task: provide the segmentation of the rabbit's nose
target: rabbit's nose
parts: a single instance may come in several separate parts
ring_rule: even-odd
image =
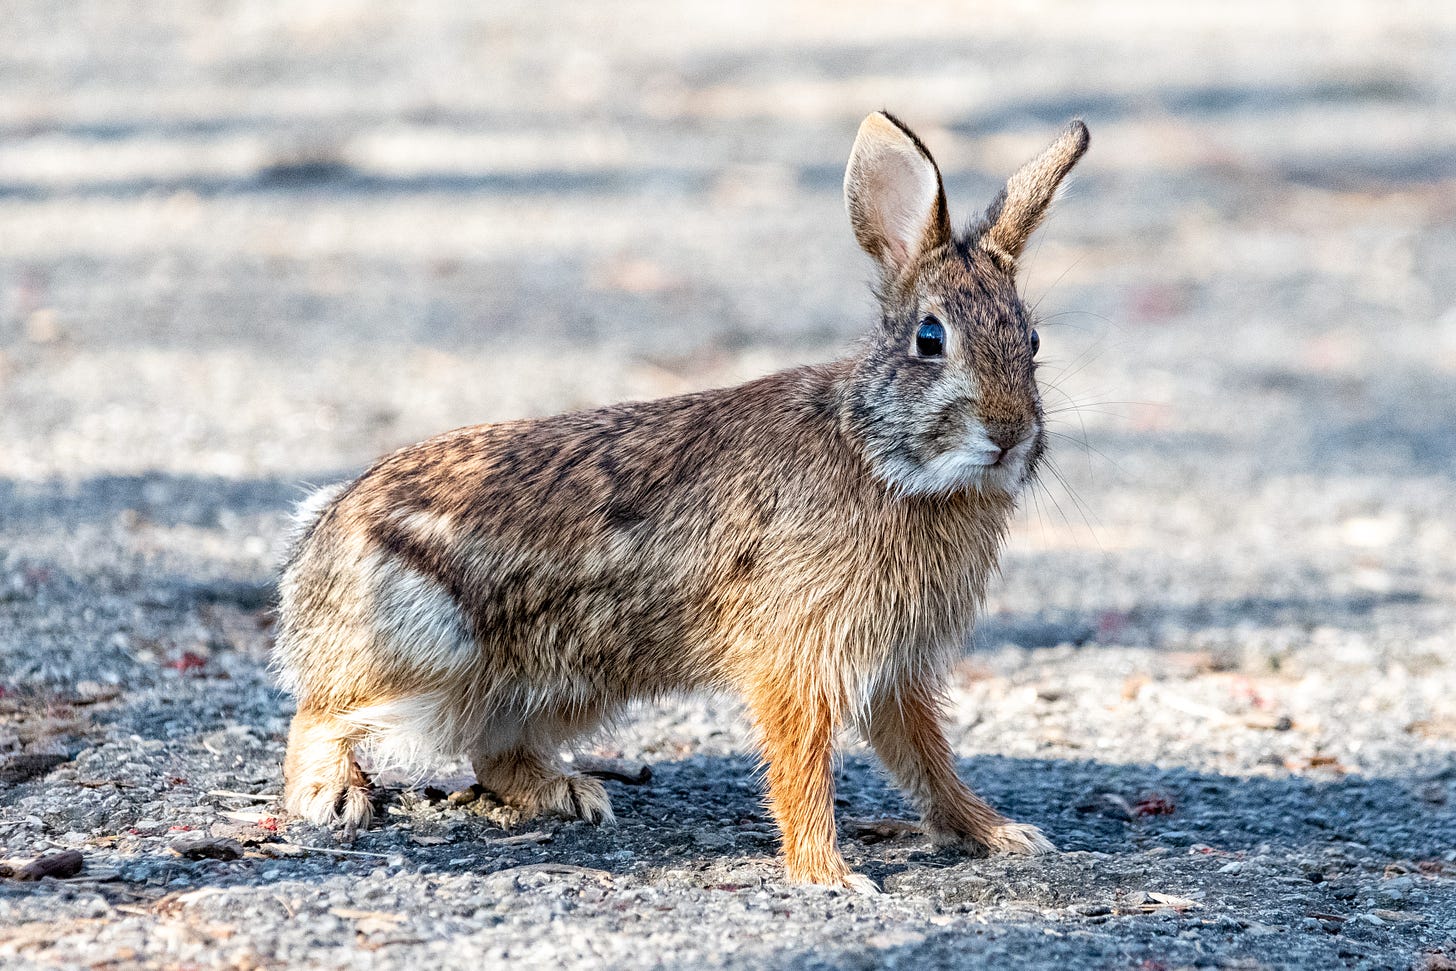
[[[1020,443],[1025,436],[1025,431],[1021,426],[997,423],[993,424],[988,423],[986,427],[986,434],[991,443],[1003,452],[1010,450]]]

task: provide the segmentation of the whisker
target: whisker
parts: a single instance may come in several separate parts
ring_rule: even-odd
[[[1047,499],[1051,503],[1063,520],[1069,531],[1075,535],[1075,529],[1065,512],[1045,484],[1041,482],[1037,482]]]
[[[1054,280],[1052,284],[1030,307],[1029,311],[1034,315],[1041,302],[1056,288],[1065,277],[1069,273],[1086,258],[1086,254],[1078,257]]]
[[[1077,374],[1098,360],[1115,347],[1111,345],[1095,346],[1087,348],[1067,365],[1056,370],[1054,383],[1060,383]],[[1041,367],[1047,367],[1049,362],[1041,365]]]
[[[1093,519],[1097,519],[1095,513],[1091,512],[1091,507],[1087,505],[1080,495],[1067,479],[1056,463],[1048,458],[1048,466],[1053,475],[1067,492],[1073,501],[1084,514],[1084,520],[1089,513]],[[1095,524],[1091,522],[1086,522],[1090,529]],[[1099,520],[1097,525],[1101,525]]]
[[[1088,414],[1113,418],[1124,419],[1128,417],[1125,412],[1103,409],[1092,406],[1078,405],[1061,408],[1044,410],[1044,416],[1050,419],[1069,414],[1077,415]]]
[[[1046,429],[1047,433],[1061,439],[1068,441],[1082,449],[1086,453],[1094,454],[1110,464],[1118,472],[1123,475],[1131,475],[1117,461],[1085,440],[1080,438],[1050,429]],[[1089,462],[1089,471],[1091,467]]]
[[[1078,408],[1088,409],[1106,406],[1157,406],[1156,402],[1140,400],[1094,399],[1082,401],[1073,398],[1063,389],[1047,389],[1053,390],[1067,399],[1070,404],[1065,407],[1054,408],[1045,410],[1048,415]],[[1109,414],[1117,414],[1113,412],[1105,412]]]
[[[1060,394],[1068,403],[1068,407],[1051,412],[1052,415],[1065,413],[1069,411],[1076,415],[1084,440],[1087,434],[1085,419],[1083,415],[1084,409],[1082,405],[1070,395],[1059,388],[1055,388],[1056,393]]]
[[[1042,536],[1042,540],[1045,545],[1048,541],[1047,530],[1045,516],[1045,512],[1036,493],[1036,488],[1028,489],[1028,493],[1036,508],[1037,520],[1041,528]],[[1034,478],[1029,485],[1036,486],[1040,484]]]
[[[1031,260],[1025,262],[1030,266],[1034,266],[1048,237],[1044,232],[1035,236],[1035,248]],[[1021,284],[1020,295],[1023,303],[1026,303],[1026,296],[1029,291],[1032,278],[1032,274],[1029,270],[1017,281]]]
[[[1114,323],[1111,317],[1092,311],[1077,309],[1069,309],[1051,314],[1038,315],[1035,319],[1038,325],[1047,325],[1065,316],[1085,316],[1092,317],[1110,325]],[[1058,324],[1057,326],[1074,326]]]
[[[1106,550],[1097,532],[1097,527],[1100,523],[1094,524],[1095,514],[1089,519],[1090,507],[1082,500],[1080,496],[1053,462],[1047,459],[1048,468],[1068,495],[1079,512],[1088,531],[1101,550]],[[1052,496],[1048,490],[1049,499]],[[1068,522],[1069,529],[1073,527]]]

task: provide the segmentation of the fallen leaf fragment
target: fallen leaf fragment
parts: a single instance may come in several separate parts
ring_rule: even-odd
[[[404,914],[383,911],[361,910],[349,908],[331,908],[328,913],[341,918],[355,921],[355,932],[362,937],[392,931],[407,920]]]
[[[1229,715],[1221,709],[1205,704],[1170,691],[1160,686],[1155,691],[1152,685],[1140,692],[1140,696],[1149,695],[1164,706],[1178,712],[1217,723],[1229,721]]]
[[[1176,804],[1171,796],[1161,793],[1151,793],[1140,798],[1132,807],[1132,814],[1139,817],[1166,815],[1173,815],[1176,811]]]
[[[1134,909],[1143,912],[1152,912],[1163,909],[1170,909],[1181,912],[1202,906],[1196,901],[1188,898],[1175,895],[1152,892],[1146,892],[1141,895],[1141,900],[1134,905]]]
[[[911,835],[920,835],[923,831],[921,826],[915,821],[890,818],[848,818],[843,820],[843,826],[847,833],[866,843],[873,843],[896,839]]]
[[[246,801],[270,801],[277,798],[277,793],[254,793],[231,790],[209,790],[206,795]]]
[[[1405,732],[1431,739],[1456,738],[1456,717],[1446,716],[1439,716],[1410,722],[1405,728]]]
[[[173,892],[162,897],[151,903],[148,913],[169,916],[175,915],[185,908],[193,905],[202,900],[221,895],[227,892],[224,888],[216,887],[204,887],[193,890]]]
[[[621,783],[627,785],[644,785],[650,782],[652,778],[651,768],[645,764],[639,765],[635,771],[628,771],[610,764],[596,764],[589,767],[583,767],[583,772],[587,775],[597,778]]]
[[[224,810],[219,812],[220,816],[235,822],[248,824],[261,825],[266,821],[272,821],[276,824],[276,817],[272,813],[261,811],[233,810]]]
[[[137,788],[136,784],[119,780],[107,779],[76,779],[71,784],[80,788],[102,788],[110,786],[120,789],[130,789]]]
[[[1294,722],[1290,717],[1261,711],[1249,713],[1243,717],[1242,722],[1246,727],[1262,730],[1281,731],[1291,731],[1294,727]]]
[[[1336,756],[1321,754],[1316,754],[1304,759],[1289,758],[1285,760],[1284,765],[1287,770],[1293,772],[1298,772],[1316,769],[1321,769],[1343,775],[1348,774],[1354,770],[1341,762]]]
[[[175,838],[168,848],[177,855],[190,859],[198,860],[203,859],[233,860],[242,856],[244,852],[243,846],[237,841],[231,838],[211,836],[203,833],[193,833]]]
[[[59,879],[73,877],[80,873],[84,864],[84,858],[81,852],[74,850],[43,855],[19,868],[6,873],[4,869],[0,869],[0,876],[8,876],[19,881],[35,881],[48,877]]]
[[[612,874],[605,870],[558,863],[544,862],[506,868],[492,873],[492,877],[508,876],[515,877],[538,873],[553,875],[561,875],[584,876],[607,881],[612,880]]]
[[[167,663],[166,667],[181,672],[185,672],[199,669],[205,667],[208,659],[197,653],[189,650],[183,652],[179,657]]]
[[[539,844],[552,842],[553,835],[544,831],[535,831],[506,837],[494,840],[495,845],[512,846],[530,844]]]
[[[1423,914],[1406,911],[1398,911],[1387,909],[1374,909],[1370,913],[1388,923],[1423,923],[1426,919]]]
[[[102,687],[98,686],[96,689],[75,695],[67,699],[68,704],[79,707],[105,703],[119,698],[122,692],[118,687]]]
[[[24,754],[12,756],[0,766],[0,785],[17,785],[46,774],[56,767],[71,760],[66,756],[58,754]]]
[[[1111,818],[1129,821],[1135,818],[1132,804],[1119,794],[1110,792],[1096,792],[1088,795],[1075,806],[1076,810],[1081,813],[1096,813]]]
[[[402,923],[406,920],[405,914],[371,910],[364,910],[348,908],[332,908],[328,911],[331,915],[350,920],[371,920],[392,924],[390,925]]]

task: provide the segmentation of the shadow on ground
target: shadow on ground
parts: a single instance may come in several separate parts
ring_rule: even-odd
[[[1400,954],[1398,931],[1354,920],[1389,871],[1440,875],[1440,856],[1456,837],[1452,813],[1415,795],[1419,780],[1396,777],[1255,778],[1090,760],[985,757],[962,759],[960,772],[1007,814],[1042,827],[1062,852],[1041,858],[972,858],[932,848],[922,836],[875,828],[869,821],[909,816],[870,758],[852,754],[840,765],[837,807],[843,847],[852,866],[877,880],[891,897],[955,917],[943,933],[925,928],[896,943],[892,951],[942,960],[948,947],[992,956],[1029,945],[1078,956],[1178,955],[1178,929],[1193,921],[1222,928],[1224,945],[1257,954],[1262,944],[1246,928],[1319,921],[1338,931],[1279,944],[1351,959]],[[122,879],[96,885],[111,902],[127,906],[164,894],[245,889],[302,899],[342,878],[358,883],[473,884],[488,898],[544,891],[574,895],[654,886],[694,895],[718,895],[726,907],[781,887],[772,828],[762,808],[751,759],[698,755],[652,763],[653,779],[643,786],[607,782],[620,822],[611,828],[538,818],[507,829],[463,806],[412,790],[380,792],[384,823],[348,842],[317,827],[296,826],[276,834],[252,828],[248,858],[191,861],[157,848],[117,859]],[[176,764],[216,786],[255,787],[264,762],[276,764],[281,738],[251,738],[235,750],[177,744]],[[1041,916],[1059,911],[1086,919],[1075,944],[1039,926]],[[816,944],[814,954],[839,966],[869,966],[862,944],[847,941],[837,956]],[[770,949],[760,955],[764,967],[797,967],[805,955]],[[64,897],[73,892],[64,884],[45,884],[26,892]],[[31,788],[58,784],[41,778],[0,797],[3,804]],[[1272,884],[1265,862],[1294,861]],[[1131,923],[1151,931],[1128,940],[1117,927]],[[242,757],[250,768],[238,777],[224,766]],[[313,847],[293,856],[272,855],[291,844]],[[220,810],[231,804],[228,796],[206,795]],[[249,828],[223,823],[222,830],[237,836]],[[1147,804],[1160,807],[1151,813],[1119,808]],[[877,950],[873,966],[884,966],[887,952]],[[113,716],[125,723],[134,719],[123,709]],[[996,913],[989,923],[971,915]]]

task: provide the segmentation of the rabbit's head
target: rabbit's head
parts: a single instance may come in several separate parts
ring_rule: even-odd
[[[892,488],[906,494],[934,494],[966,489],[1012,495],[1032,476],[1044,447],[1043,412],[1035,375],[1039,339],[1015,283],[1016,262],[1046,212],[1062,180],[1089,145],[1088,129],[1079,121],[1072,123],[1046,151],[1015,173],[985,213],[962,233],[953,232],[938,167],[920,140],[893,116],[880,111],[867,117],[859,129],[845,176],[846,203],[858,243],[878,263],[881,318],[846,387],[843,416],[852,434],[863,443],[872,468]]]

